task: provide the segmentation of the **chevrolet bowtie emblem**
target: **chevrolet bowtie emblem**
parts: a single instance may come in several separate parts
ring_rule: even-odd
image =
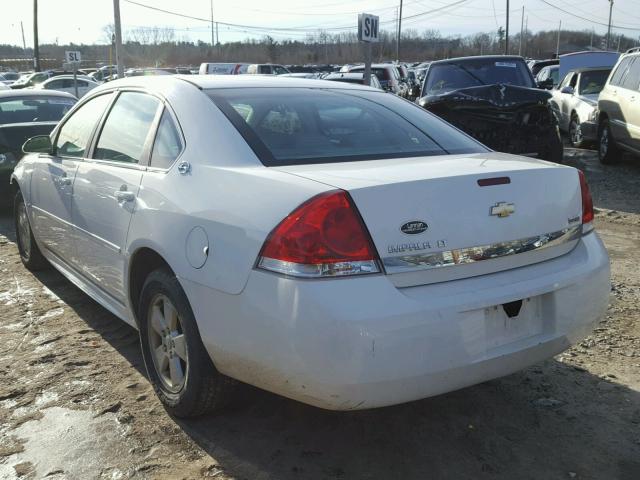
[[[511,214],[515,212],[515,206],[513,203],[499,202],[492,206],[489,214],[492,216],[497,216],[501,218],[510,216]]]

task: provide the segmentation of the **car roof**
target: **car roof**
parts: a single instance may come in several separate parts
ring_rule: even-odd
[[[0,91],[0,99],[8,98],[13,97],[59,97],[70,98],[76,100],[74,96],[69,93],[55,90],[17,89],[19,90],[4,90]]]
[[[280,78],[276,76],[242,75],[169,75],[165,76],[129,77],[112,81],[102,85],[93,90],[92,93],[119,87],[157,88],[162,90],[177,82],[183,82],[191,84],[203,90],[216,89],[245,88],[316,88],[323,89],[332,88],[361,90],[370,88],[362,85],[338,84],[334,85],[322,80],[292,77]]]
[[[439,60],[431,62],[430,66],[438,64],[444,64],[459,63],[467,61],[483,60],[494,61],[524,61],[523,57],[515,55],[484,55],[480,56],[475,56],[459,57],[448,59]]]
[[[66,79],[72,79],[75,77],[72,75],[56,75],[58,76],[51,77],[41,83],[48,83],[55,80]],[[88,75],[84,75],[80,74],[81,75],[76,75],[77,79],[82,80],[87,80],[92,81],[90,77]]]
[[[364,76],[364,72],[333,72],[324,77],[325,78],[331,77],[336,78],[347,78],[362,79]]]
[[[398,66],[390,63],[375,63],[371,65],[371,68],[394,68]],[[350,69],[354,69],[356,68],[360,69],[365,67],[364,64],[356,64],[358,65],[353,65],[349,66]]]

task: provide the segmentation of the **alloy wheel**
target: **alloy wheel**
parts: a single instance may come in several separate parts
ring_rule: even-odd
[[[570,124],[569,131],[571,142],[574,146],[579,145],[582,141],[582,135],[580,125],[578,125],[576,121],[572,120]]]
[[[172,393],[177,393],[184,387],[189,371],[187,345],[180,317],[175,307],[169,298],[163,294],[158,294],[151,300],[147,318],[148,338],[150,350],[156,372],[164,388]]]
[[[600,157],[603,158],[607,155],[609,138],[608,137],[608,130],[607,128],[603,128],[602,133],[601,131],[599,146]]]

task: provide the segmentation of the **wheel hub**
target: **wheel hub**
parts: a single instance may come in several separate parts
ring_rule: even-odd
[[[177,393],[184,386],[188,372],[188,359],[186,341],[182,328],[182,323],[176,310],[169,298],[159,293],[151,302],[148,315],[148,342],[153,363],[156,373],[164,388],[173,393]]]

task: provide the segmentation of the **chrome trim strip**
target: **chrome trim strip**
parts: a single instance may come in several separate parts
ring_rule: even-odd
[[[74,227],[72,223],[57,216],[49,212],[34,204],[30,204],[31,208],[36,210],[39,212],[44,214],[50,218],[70,227]]]
[[[572,227],[549,233],[516,240],[497,243],[488,245],[441,251],[434,253],[424,253],[391,257],[386,257],[382,259],[385,269],[388,274],[400,273],[440,268],[468,264],[534,251],[538,251],[570,242],[579,238],[582,234],[582,225]]]
[[[121,252],[121,248],[117,245],[99,236],[80,227],[76,225],[73,225],[74,229],[86,235],[91,238],[97,242],[102,244],[108,248],[119,254]]]

